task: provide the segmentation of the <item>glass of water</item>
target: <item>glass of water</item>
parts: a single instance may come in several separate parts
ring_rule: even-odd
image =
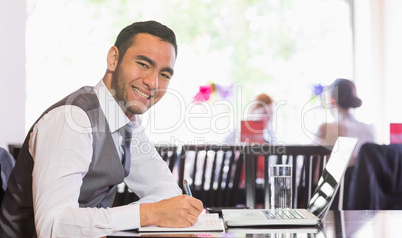
[[[292,165],[286,164],[276,164],[274,165],[270,165],[269,172],[270,176],[271,190],[271,196],[270,201],[271,209],[292,208]]]

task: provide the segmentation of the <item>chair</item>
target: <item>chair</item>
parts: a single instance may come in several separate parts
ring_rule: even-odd
[[[402,210],[402,144],[381,145],[372,143],[367,143],[362,145],[357,156],[356,163],[351,172],[351,178],[347,202],[346,209],[351,210]]]
[[[268,169],[270,164],[279,163],[292,164],[293,168],[292,175],[292,195],[293,207],[298,208],[307,208],[308,203],[315,188],[317,186],[318,180],[331,152],[332,147],[327,147],[311,145],[281,145],[259,144],[255,144],[245,147],[245,153],[246,159],[245,161],[246,175],[245,187],[246,191],[246,207],[256,208],[256,197],[259,195],[263,197],[264,201],[263,207],[269,208],[270,202],[270,194]],[[256,184],[256,160],[262,156],[264,157],[264,180],[263,184]]]
[[[241,171],[244,159],[244,155],[240,146],[219,145],[184,145],[182,149],[185,154],[184,163],[184,176],[188,181],[192,190],[193,195],[202,201],[205,207],[233,207],[237,205],[239,197],[239,184]]]
[[[184,155],[184,151],[182,151],[181,147],[177,146],[167,145],[165,146],[157,146],[155,147],[158,152],[162,158],[168,165],[169,168],[172,172],[179,186],[179,187],[183,189],[183,181],[184,161],[183,163]]]
[[[22,147],[22,144],[8,144],[8,148],[10,153],[14,158],[16,160],[17,160],[19,153]]]
[[[0,178],[1,182],[0,197],[0,205],[7,187],[7,185],[8,179],[15,164],[15,160],[11,154],[6,150],[5,149],[0,147],[0,174],[1,174]]]

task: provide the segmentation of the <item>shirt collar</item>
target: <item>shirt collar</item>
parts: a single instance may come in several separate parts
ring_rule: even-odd
[[[125,114],[123,110],[116,101],[104,83],[102,79],[95,85],[94,90],[98,98],[101,108],[104,113],[109,125],[110,130],[112,133],[129,123],[132,123],[135,128],[137,123],[138,123],[137,116],[135,117],[135,121],[131,122],[129,118]]]

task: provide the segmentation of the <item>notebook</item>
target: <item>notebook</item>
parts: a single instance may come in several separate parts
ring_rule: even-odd
[[[347,137],[338,137],[338,138],[334,146],[329,160],[324,169],[320,178],[316,189],[310,201],[307,209],[278,209],[274,210],[268,209],[222,209],[222,217],[226,226],[231,227],[259,226],[276,225],[287,225],[291,226],[296,225],[317,225],[324,219],[331,205],[352,155],[358,140],[357,138]]]
[[[170,234],[174,233],[178,234],[188,232],[223,232],[224,228],[218,214],[214,213],[208,214],[203,212],[198,218],[197,222],[193,225],[188,227],[180,228],[163,227],[153,226],[148,226],[140,227],[137,231],[141,234],[145,234],[150,233],[153,235],[157,234]]]

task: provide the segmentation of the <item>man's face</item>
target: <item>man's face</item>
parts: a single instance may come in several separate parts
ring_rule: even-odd
[[[135,114],[141,114],[145,112],[162,98],[166,92],[170,80],[173,75],[173,70],[175,62],[175,50],[173,45],[167,42],[161,40],[153,35],[141,33],[136,36],[135,41],[132,46],[128,48],[122,60],[118,64],[115,71],[112,76],[111,89],[115,91],[115,98],[125,111],[126,115],[130,118]]]

